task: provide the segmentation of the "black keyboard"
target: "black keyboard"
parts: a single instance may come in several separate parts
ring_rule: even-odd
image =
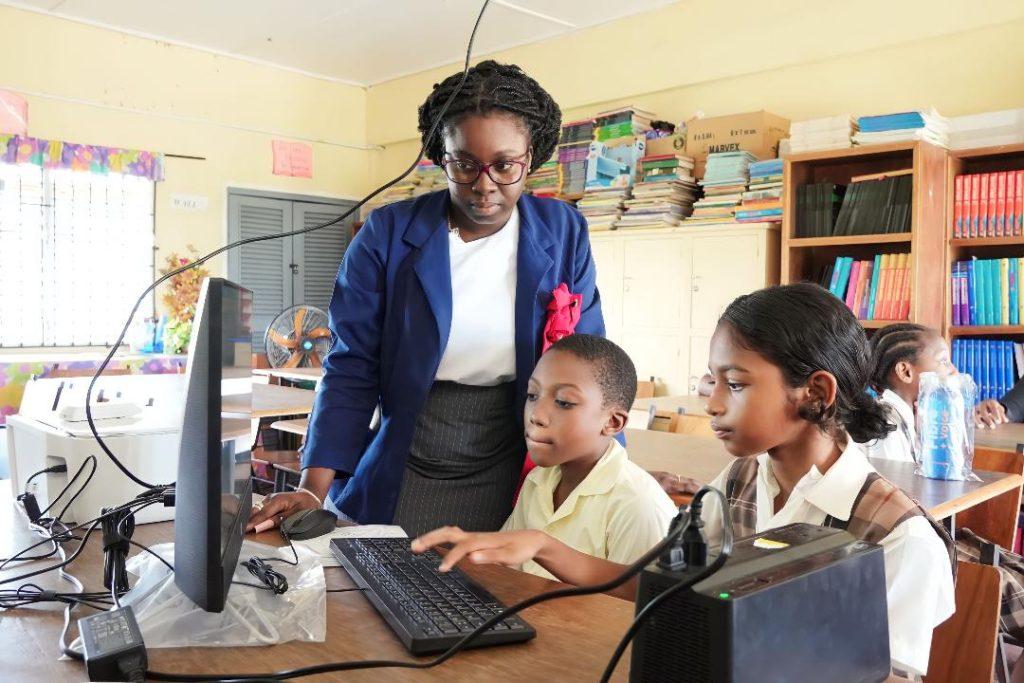
[[[335,539],[331,541],[331,550],[341,564],[411,653],[418,655],[445,651],[505,607],[494,596],[455,567],[445,574],[436,570],[442,558],[433,550],[420,555],[414,554],[409,547],[410,540],[402,538],[374,538],[370,539]],[[522,620],[514,616],[497,623],[475,639],[469,647],[523,642],[536,636],[535,630]]]

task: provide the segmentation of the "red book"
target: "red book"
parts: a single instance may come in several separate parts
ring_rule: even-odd
[[[979,222],[978,237],[984,237],[989,236],[989,220],[990,214],[989,210],[990,202],[990,177],[993,174],[980,174],[979,211],[978,224]]]
[[[964,236],[963,227],[963,205],[964,175],[958,175],[955,179],[954,219],[954,237],[959,238]]]
[[[1024,170],[1019,170],[1015,172],[1015,200],[1014,204],[1015,210],[1015,222],[1012,232],[1013,236],[1022,236],[1024,233]]]
[[[979,218],[979,210],[980,178],[979,174],[969,175],[970,183],[969,216],[969,226],[968,237],[973,238],[978,236],[979,232],[979,228],[978,224]]]
[[[1006,208],[1007,172],[999,172],[996,177],[997,187],[996,193],[995,236],[1001,237],[1006,235],[1005,229],[1006,223]]]
[[[899,315],[899,320],[909,320],[911,303],[911,283],[910,260],[910,256],[908,255],[906,264],[903,270],[903,277],[901,293],[901,305]]]

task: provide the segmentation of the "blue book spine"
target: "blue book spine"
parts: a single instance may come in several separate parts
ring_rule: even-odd
[[[977,286],[976,259],[972,259],[966,262],[968,285],[968,300],[969,318],[968,325],[978,325],[978,312],[977,303],[978,299],[977,292]]]
[[[1020,285],[1019,280],[1020,274],[1018,268],[1018,258],[1009,258],[1009,319],[1010,325],[1019,325],[1019,307]]]
[[[981,373],[984,377],[983,383],[985,388],[983,394],[986,399],[992,397],[992,342],[988,338],[981,342],[982,352],[982,368]]]
[[[839,281],[837,285],[835,293],[837,297],[845,300],[846,292],[852,267],[853,259],[852,257],[842,257],[842,263]]]
[[[1006,364],[1005,347],[1005,342],[993,340],[992,343],[993,353],[996,359],[995,368],[995,375],[993,385],[993,397],[997,398],[1002,396],[1004,392],[1003,387],[1005,379]]]
[[[1001,325],[1001,284],[1000,263],[998,259],[989,260],[988,270],[989,284],[989,302],[988,300],[989,325]]]
[[[988,260],[979,260],[976,267],[978,276],[978,304],[979,310],[978,315],[979,321],[979,325],[988,325],[989,315],[988,311],[989,305],[988,264]]]
[[[952,346],[952,361],[955,368],[960,372],[964,372],[963,366],[960,361],[960,357],[962,345],[960,339],[954,339]]]
[[[876,298],[881,268],[881,255],[877,254],[874,258],[870,291],[868,313],[865,319],[870,320],[875,319]]]
[[[836,290],[841,271],[841,267],[845,257],[837,257],[834,264],[832,275],[829,287],[829,291],[834,295],[836,294]]]
[[[983,395],[984,389],[984,384],[985,380],[984,373],[983,352],[984,350],[982,340],[975,340],[975,349],[974,353],[975,369],[975,373],[974,377],[978,388],[979,396]]]
[[[1005,361],[1003,386],[999,398],[1007,394],[1014,387],[1014,349],[1012,341],[1005,341],[1004,344]]]
[[[952,306],[952,325],[959,326],[963,324],[961,320],[960,311],[960,287],[959,287],[961,272],[961,263],[957,262],[953,264],[950,283]]]

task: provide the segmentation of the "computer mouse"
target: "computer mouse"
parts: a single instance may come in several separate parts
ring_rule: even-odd
[[[295,540],[306,540],[318,537],[336,530],[337,520],[336,515],[325,509],[319,508],[317,509],[306,509],[295,513],[286,518],[281,524],[281,531],[289,538]]]

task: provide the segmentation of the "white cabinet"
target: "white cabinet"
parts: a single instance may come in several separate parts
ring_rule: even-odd
[[[590,236],[608,336],[630,353],[640,378],[655,377],[660,394],[679,395],[696,392],[696,383],[707,368],[708,343],[722,311],[735,297],[778,282],[779,230],[771,224],[734,225],[700,228],[677,228],[660,230],[597,232]]]

